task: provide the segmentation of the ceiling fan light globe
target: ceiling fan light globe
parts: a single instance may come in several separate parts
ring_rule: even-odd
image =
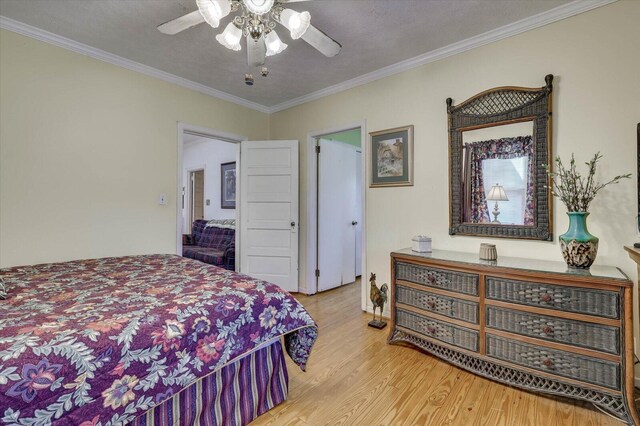
[[[229,14],[231,10],[231,4],[229,0],[196,0],[197,6],[200,13],[207,23],[214,28],[218,27],[220,23],[220,20]]]
[[[242,0],[247,9],[252,13],[259,15],[262,15],[270,11],[274,4],[274,0]]]
[[[266,56],[273,56],[278,54],[285,50],[288,46],[287,44],[283,43],[277,34],[273,29],[265,37],[265,41],[267,49]]]
[[[226,27],[224,31],[216,36],[216,40],[222,45],[227,48],[231,50],[237,51],[241,50],[240,41],[242,37],[242,30],[238,28],[231,21]]]
[[[301,12],[297,12],[290,9],[283,9],[280,15],[280,21],[290,32],[292,39],[299,39],[307,30],[310,24],[310,15],[307,11]]]

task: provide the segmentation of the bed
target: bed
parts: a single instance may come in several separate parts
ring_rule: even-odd
[[[79,425],[83,426],[201,424],[243,425],[286,399],[288,379],[282,347],[303,371],[317,335],[317,327],[310,315],[291,295],[273,284],[175,255],[149,255],[66,262],[2,269],[0,273],[8,292],[6,300],[0,300],[0,425]]]

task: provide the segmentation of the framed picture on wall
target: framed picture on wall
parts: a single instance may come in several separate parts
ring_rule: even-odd
[[[401,127],[380,131],[370,133],[369,143],[370,167],[370,187],[405,186],[413,186],[413,125]]]
[[[221,209],[235,209],[236,205],[236,162],[221,163]]]

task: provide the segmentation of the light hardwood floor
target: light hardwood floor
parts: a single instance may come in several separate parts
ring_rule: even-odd
[[[371,317],[360,310],[360,286],[359,282],[313,296],[297,295],[298,300],[306,307],[319,325],[319,337],[313,349],[306,372],[302,372],[287,358],[290,382],[288,400],[254,421],[252,425],[505,425],[613,425],[618,426],[623,424],[597,411],[588,404],[564,399],[556,399],[519,390],[476,376],[413,348],[387,344],[388,325],[383,331],[366,326]]]

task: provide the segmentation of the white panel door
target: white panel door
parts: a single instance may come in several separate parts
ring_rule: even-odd
[[[248,275],[274,283],[288,291],[298,292],[298,141],[242,141],[241,145],[240,174],[240,271]]]
[[[335,141],[329,141],[321,139],[319,143],[320,149],[318,163],[318,291],[322,291],[355,281],[355,227],[353,223],[356,219],[356,192],[355,151],[354,147]]]

